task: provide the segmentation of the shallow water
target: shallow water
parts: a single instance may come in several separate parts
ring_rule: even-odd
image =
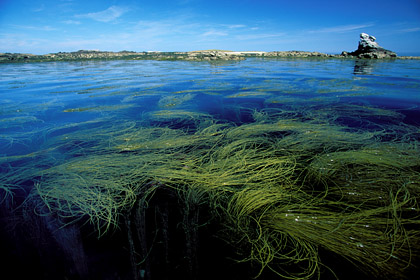
[[[95,120],[105,116],[110,120],[137,120],[147,117],[147,113],[160,110],[181,110],[208,113],[218,118],[240,123],[248,121],[247,110],[286,106],[299,104],[327,106],[331,103],[350,103],[387,108],[403,112],[406,116],[404,121],[419,124],[420,96],[420,62],[416,60],[390,60],[383,61],[328,59],[329,60],[297,59],[266,60],[258,59],[250,59],[240,62],[224,62],[212,64],[205,62],[131,61],[108,61],[62,62],[23,64],[2,64],[0,82],[0,154],[7,156],[35,151],[45,139],[40,139],[39,135],[61,126]],[[241,112],[235,112],[233,106],[241,105]]]
[[[154,226],[156,219],[167,219],[168,213],[179,211],[169,223],[161,222],[162,229],[144,238],[133,239],[139,255],[142,241],[163,244],[170,238],[186,238],[178,231],[182,218],[187,236],[197,234],[193,220],[187,220],[182,199],[164,192],[202,191],[216,192],[217,202],[230,201],[224,209],[228,218],[215,226],[223,228],[229,217],[240,220],[229,211],[244,198],[243,205],[255,205],[256,211],[241,217],[250,228],[238,226],[238,234],[255,234],[254,221],[262,221],[259,229],[264,228],[252,244],[264,259],[264,246],[273,246],[268,252],[276,252],[277,239],[271,244],[261,243],[282,232],[294,246],[303,238],[310,246],[302,246],[304,252],[311,256],[310,264],[317,263],[317,247],[362,263],[370,261],[369,253],[388,256],[386,250],[404,240],[418,227],[418,209],[413,206],[419,194],[420,88],[420,60],[280,59],[252,59],[236,62],[135,61],[103,61],[0,64],[0,222],[5,228],[36,227],[32,237],[3,233],[1,237],[33,245],[39,236],[50,236],[41,244],[51,244],[44,253],[51,257],[55,242],[60,243],[66,264],[69,257],[81,260],[68,270],[84,279],[88,273],[83,265],[84,258],[93,263],[98,259],[108,260],[110,269],[101,276],[108,277],[117,270],[127,275],[118,279],[139,279],[129,277],[127,233],[133,226],[124,225],[122,217],[134,204],[148,188],[164,189],[149,202],[156,210],[145,210],[149,219],[145,224]],[[93,226],[82,229],[82,238],[88,252],[69,250],[67,246],[78,248],[77,228],[56,226],[63,219],[88,219]],[[139,272],[160,271],[160,250],[172,254],[172,262],[180,258],[178,244],[170,249],[157,245],[157,253],[150,253],[157,266],[143,264]],[[118,237],[106,236],[105,246],[91,238],[114,222],[118,224]],[[264,210],[258,209],[259,202],[245,196],[235,197],[244,190],[253,191],[274,204]],[[15,258],[25,262],[40,251],[11,246],[1,250],[23,252]],[[398,227],[407,225],[407,235],[389,241],[389,224],[396,225],[395,234],[405,232]],[[181,273],[193,271],[191,247],[190,255]],[[218,249],[225,249],[206,232],[199,237],[214,242]],[[396,266],[405,265],[406,251],[401,250]],[[90,274],[100,273],[101,265],[91,265]],[[390,209],[404,213],[396,217],[387,216]],[[313,234],[322,230],[337,232],[331,235]],[[44,216],[32,214],[45,209],[46,204],[48,209]],[[197,257],[205,264],[211,257]],[[387,268],[379,261],[378,270]],[[209,212],[199,219],[209,219]],[[24,200],[29,194],[33,195],[32,200]],[[283,201],[285,193],[292,198]],[[212,251],[212,243],[204,249]],[[335,205],[337,198],[344,203]],[[165,277],[172,274],[171,267]],[[207,271],[214,271],[210,264]]]

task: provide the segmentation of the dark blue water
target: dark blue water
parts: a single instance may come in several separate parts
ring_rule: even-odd
[[[150,126],[168,127],[193,133],[205,120],[237,126],[258,121],[256,112],[268,114],[273,111],[277,121],[281,118],[308,124],[327,124],[327,130],[339,127],[357,136],[361,132],[383,132],[375,140],[377,145],[395,143],[411,144],[411,153],[417,149],[420,138],[420,60],[286,59],[262,59],[254,58],[239,62],[119,61],[57,62],[20,64],[0,64],[0,228],[0,239],[10,240],[0,244],[0,249],[10,256],[8,265],[35,260],[27,271],[32,277],[33,271],[50,279],[62,279],[63,271],[84,276],[86,263],[83,258],[89,259],[91,275],[106,275],[107,279],[138,279],[127,276],[116,277],[117,271],[130,275],[128,238],[124,229],[98,241],[85,224],[79,229],[71,226],[63,227],[57,221],[67,218],[45,208],[38,197],[27,199],[38,183],[49,178],[41,178],[50,167],[63,165],[70,160],[98,155],[130,155],[125,149],[116,149],[113,135],[121,131]],[[153,234],[148,238],[154,242],[156,218],[163,219],[179,208],[179,204],[170,205],[158,199],[148,213],[150,221],[145,222]],[[175,216],[165,228],[172,228],[171,238],[180,238],[179,230],[182,218]],[[224,258],[218,255],[214,258],[203,258],[208,270],[220,276],[218,272],[208,260],[217,260],[230,269],[230,263],[224,264]],[[214,241],[210,235],[199,238],[210,238],[204,254],[227,247]],[[336,257],[326,254],[326,262],[336,273],[341,271]],[[225,279],[244,279],[247,271],[237,267]],[[156,263],[155,272],[161,270],[159,261],[163,259],[158,248],[152,255]],[[280,129],[268,137],[284,137],[288,132]],[[182,253],[183,247],[177,243],[171,250]],[[54,262],[58,245],[64,253]],[[82,238],[87,252],[81,255],[80,242]],[[357,278],[357,271],[351,267],[352,274],[348,279]],[[39,215],[38,209],[44,209],[46,215]],[[145,186],[157,184],[154,179]],[[170,194],[162,193],[161,197],[168,198]],[[410,156],[404,150],[398,154]],[[341,147],[336,146],[333,151],[340,151]],[[64,170],[60,178],[67,176]],[[359,145],[350,146],[350,151]],[[108,168],[115,168],[111,162]],[[16,235],[15,228],[21,229]],[[173,275],[170,271],[163,275]],[[346,269],[342,273],[346,277]]]

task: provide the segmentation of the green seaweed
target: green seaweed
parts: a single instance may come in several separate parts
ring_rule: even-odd
[[[122,122],[76,130],[55,139],[44,148],[45,153],[65,148],[68,159],[44,169],[34,168],[26,174],[11,168],[0,187],[9,194],[18,176],[38,178],[31,195],[40,197],[50,212],[68,220],[88,219],[101,237],[125,224],[131,244],[131,262],[136,266],[136,249],[144,259],[151,244],[143,244],[143,249],[137,249],[131,229],[136,223],[140,242],[145,234],[143,226],[148,204],[153,203],[155,191],[165,191],[176,197],[182,208],[182,224],[186,238],[187,260],[191,273],[197,268],[196,247],[200,209],[205,206],[210,223],[217,223],[222,230],[218,233],[238,254],[237,261],[259,265],[255,277],[259,277],[269,270],[286,279],[310,279],[320,277],[322,267],[329,266],[322,259],[321,249],[342,257],[367,274],[382,275],[391,279],[404,277],[406,268],[411,266],[419,251],[419,218],[418,205],[420,174],[420,153],[417,141],[410,137],[394,135],[412,135],[418,128],[402,124],[379,125],[373,129],[355,129],[339,122],[350,111],[372,123],[370,117],[399,117],[397,113],[388,110],[351,105],[340,105],[324,111],[297,105],[288,109],[266,109],[253,111],[254,122],[239,125],[214,120],[211,116],[190,111],[174,110],[155,111],[149,114],[146,121],[126,123]],[[29,160],[36,155],[18,156]],[[162,232],[167,232],[167,228],[162,221]],[[184,123],[195,124],[185,128]],[[86,138],[87,129],[90,136]]]

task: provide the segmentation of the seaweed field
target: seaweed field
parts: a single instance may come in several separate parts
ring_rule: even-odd
[[[0,65],[0,248],[6,256],[5,269],[17,278],[50,279],[266,279],[411,279],[419,272],[420,254],[420,62],[396,60],[385,61],[322,59],[264,59],[252,58],[244,61],[219,63],[174,61],[109,61],[9,64]]]

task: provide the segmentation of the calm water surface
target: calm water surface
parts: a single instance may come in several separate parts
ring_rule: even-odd
[[[241,123],[249,121],[249,112],[269,107],[279,107],[299,104],[327,106],[332,103],[351,103],[397,110],[406,114],[405,121],[418,124],[420,97],[420,62],[415,60],[376,61],[364,60],[309,60],[305,59],[289,60],[271,60],[250,59],[240,62],[224,62],[212,64],[205,62],[139,61],[109,61],[63,62],[20,64],[1,64],[0,91],[0,154],[4,156],[34,152],[44,141],[48,141],[48,133],[57,128],[107,118],[107,121],[118,120],[139,120],[147,117],[150,112],[165,110],[193,111],[210,114],[219,119]],[[61,134],[56,131],[54,135]]]
[[[337,262],[337,254],[361,264],[367,262],[366,271],[370,272],[371,257],[385,253],[386,260],[379,262],[378,272],[385,268],[400,273],[386,262],[392,260],[396,268],[404,267],[411,254],[401,250],[401,255],[393,260],[394,248],[405,245],[418,246],[417,232],[409,242],[404,239],[416,231],[418,208],[406,204],[418,196],[420,123],[420,60],[273,59],[256,58],[238,62],[135,61],[103,61],[0,64],[0,226],[8,227],[0,237],[9,239],[0,248],[12,257],[7,266],[17,263],[33,264],[25,278],[52,273],[48,279],[63,279],[63,274],[77,274],[76,279],[88,279],[88,259],[90,273],[99,279],[140,279],[129,275],[136,268],[136,254],[141,253],[140,238],[133,240],[138,249],[130,248],[132,269],[126,232],[99,242],[83,222],[81,243],[80,230],[73,226],[63,227],[62,220],[72,218],[77,221],[85,216],[98,225],[95,231],[121,217],[117,227],[130,232],[129,217],[122,218],[143,194],[143,189],[162,187],[163,191],[146,212],[151,218],[134,229],[155,228],[157,219],[162,221],[162,240],[182,240],[180,221],[170,216],[178,211],[188,218],[189,206],[174,196],[168,205],[166,191],[182,193],[202,185],[228,196],[241,191],[236,184],[249,190],[254,182],[261,190],[268,185],[268,198],[273,189],[282,194],[276,197],[284,199],[262,211],[266,218],[256,216],[249,225],[261,220],[268,223],[264,229],[260,226],[248,232],[263,234],[280,231],[300,241],[302,231],[307,239],[304,248],[317,256],[318,247],[333,251],[330,264],[327,252],[326,267],[346,278],[347,272],[358,273],[354,267],[341,269]],[[210,264],[201,275],[211,272],[219,279],[219,266],[230,267],[221,255],[207,256],[207,252],[230,249],[210,242],[200,264]],[[142,237],[158,250],[152,251],[152,271],[173,277],[173,270],[162,272],[159,247],[166,242],[155,242],[157,234]],[[169,244],[171,265],[175,267],[184,259],[182,248]],[[237,266],[225,279],[243,279],[256,276]],[[60,245],[63,253],[61,262],[70,267],[68,273],[52,262]],[[205,213],[200,221],[190,220],[190,234],[209,221]],[[322,197],[317,197],[312,188],[318,188],[323,180],[330,183]],[[403,196],[401,204],[389,209],[385,196],[390,195],[391,206],[400,201],[392,195]],[[315,214],[301,219],[298,212],[306,207]],[[146,263],[138,267],[140,275],[151,270]],[[307,262],[298,252],[295,260],[286,263]],[[181,276],[193,270],[185,264]],[[137,263],[144,263],[144,255],[137,257]],[[309,184],[304,195],[300,185]],[[255,138],[251,141],[243,141],[244,135]],[[291,253],[299,243],[292,241]],[[171,224],[164,224],[169,214]],[[348,279],[361,278],[352,274]],[[266,193],[260,192],[263,202]],[[137,196],[130,196],[132,188]],[[35,229],[28,236],[28,228]],[[328,201],[335,207],[327,208]]]

